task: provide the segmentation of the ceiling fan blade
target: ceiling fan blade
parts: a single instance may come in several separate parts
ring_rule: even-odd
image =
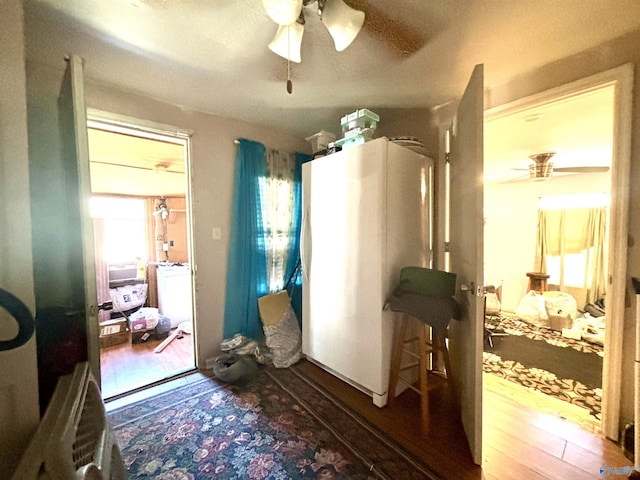
[[[586,173],[600,173],[609,171],[610,167],[606,166],[584,166],[580,167],[554,167],[553,172],[565,172]]]
[[[398,8],[391,2],[379,2],[381,7],[372,6],[369,0],[348,0],[346,2],[353,8],[365,12],[365,20],[363,28],[371,35],[379,39],[385,44],[402,57],[408,57],[419,51],[427,42],[426,26],[419,30],[407,25],[402,15],[398,15]],[[393,15],[388,13],[393,11]],[[393,4],[393,8],[389,7]]]

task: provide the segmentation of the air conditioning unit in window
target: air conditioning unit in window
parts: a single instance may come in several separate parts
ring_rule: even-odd
[[[24,455],[12,480],[123,480],[128,478],[121,456],[112,431],[109,426],[99,388],[86,361],[76,365],[74,373],[60,378],[44,416]]]

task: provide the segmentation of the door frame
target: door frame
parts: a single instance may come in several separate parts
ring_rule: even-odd
[[[604,346],[602,412],[601,430],[605,436],[617,441],[619,437],[619,427],[621,400],[623,335],[624,329],[626,273],[631,152],[632,107],[634,70],[632,64],[625,64],[615,68],[486,110],[485,115],[485,122],[494,119],[544,105],[609,86],[614,86],[614,129],[610,192],[611,197],[608,242],[609,246],[608,259],[609,286],[607,294],[607,329]]]
[[[192,313],[192,323],[193,327],[192,338],[194,349],[194,365],[198,367],[199,351],[199,343],[197,339],[197,329],[195,275],[197,269],[192,214],[192,178],[191,155],[191,138],[193,134],[192,130],[179,128],[174,126],[91,108],[87,108],[87,121],[99,123],[113,128],[113,133],[119,133],[118,130],[124,129],[138,131],[143,136],[154,139],[154,135],[177,138],[185,141],[185,174],[186,188],[185,197],[186,207],[187,239],[189,255],[189,262],[191,273]],[[96,336],[95,341],[99,341]]]

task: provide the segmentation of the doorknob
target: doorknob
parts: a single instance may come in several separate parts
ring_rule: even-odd
[[[461,284],[460,286],[460,290],[464,292],[467,292],[472,295],[476,295],[476,296],[480,297],[484,296],[484,287],[479,285],[477,288],[474,282],[470,282],[469,284]]]

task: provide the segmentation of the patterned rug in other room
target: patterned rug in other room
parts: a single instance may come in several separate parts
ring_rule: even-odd
[[[496,336],[492,338],[493,348],[485,341],[483,356],[483,371],[585,409],[595,420],[601,420],[603,346],[580,340],[565,338],[558,331],[532,325],[508,314],[501,313],[497,316],[486,316],[485,325],[490,332],[506,333],[506,336]]]
[[[295,366],[285,369],[261,367],[258,375],[243,386],[226,384],[214,378],[207,378],[108,413],[108,419],[114,430],[130,479],[183,480],[211,479],[274,480],[299,479],[339,479],[438,480],[442,478],[337,399],[318,387],[296,370]]]

